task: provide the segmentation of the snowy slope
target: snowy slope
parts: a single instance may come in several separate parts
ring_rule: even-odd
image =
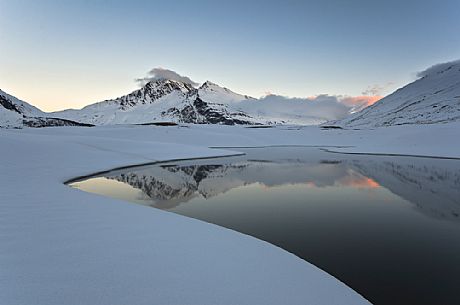
[[[200,98],[208,102],[214,103],[231,104],[238,103],[245,100],[256,100],[249,96],[236,93],[226,88],[221,87],[218,85],[207,80],[198,90]]]
[[[52,117],[33,106],[8,94],[1,90],[0,91],[0,127],[11,128],[21,128],[25,126],[32,127],[70,126],[83,126],[86,124],[83,124],[69,120]]]
[[[395,126],[370,130],[325,130],[315,126],[298,128],[279,127],[257,129],[240,126],[190,125],[186,128],[146,126],[100,126],[93,128],[49,128],[13,130],[0,129],[0,204],[1,225],[0,244],[0,299],[2,304],[92,304],[96,299],[98,304],[326,304],[365,304],[363,300],[342,284],[300,259],[268,244],[231,231],[176,215],[70,189],[62,184],[65,180],[117,167],[175,158],[214,156],[226,154],[220,150],[209,150],[210,146],[251,146],[286,145],[353,146],[342,150],[346,152],[408,154],[460,158],[460,143],[457,138],[460,122],[449,124]],[[427,159],[422,158],[416,167],[399,163],[382,166],[372,162],[355,164],[356,170],[373,178],[396,193],[411,200],[419,200],[410,193],[421,188],[431,193],[458,187],[458,168],[448,168],[444,171],[431,170]],[[459,211],[449,203],[433,207],[420,200],[417,209],[436,218],[453,219],[448,213]],[[206,195],[222,191],[221,185],[207,184],[204,178],[200,188]],[[259,173],[266,184],[276,183],[277,176],[288,176],[274,168],[276,174]],[[332,172],[321,178],[326,186],[332,183],[331,178],[342,173]],[[412,181],[402,177],[418,174],[422,171],[419,181]],[[225,187],[242,182],[232,178],[227,181]],[[448,176],[454,183],[442,183]],[[294,169],[290,169],[289,176],[296,177]],[[389,174],[399,176],[404,179],[395,179]]]
[[[444,123],[460,120],[460,61],[455,61],[434,66],[418,74],[421,78],[410,84],[398,90],[369,107],[342,120],[333,123],[344,127],[363,128],[368,128],[384,126],[412,124],[421,124]]]
[[[40,110],[8,94],[1,90],[0,91],[0,127],[8,127],[19,128],[23,126],[23,122],[24,116],[32,116],[36,115],[41,116],[44,114]]]
[[[38,117],[42,117],[45,116],[45,113],[39,109],[13,96],[8,94],[0,89],[0,104],[5,107],[6,103],[10,103],[16,112],[20,113],[26,116],[32,117],[34,116]]]
[[[0,252],[0,303],[11,305],[29,304],[58,305],[97,304],[101,305],[150,304],[301,304],[334,305],[369,304],[362,297],[328,274],[289,253],[262,241],[216,226],[177,215],[82,192],[63,185],[64,180],[119,166],[176,158],[215,156],[233,153],[200,146],[157,142],[157,139],[176,141],[182,132],[189,142],[209,141],[208,145],[224,138],[227,143],[249,144],[247,137],[236,134],[240,141],[232,141],[230,135],[223,137],[227,131],[253,133],[255,129],[218,126],[192,126],[188,128],[172,128],[173,136],[161,135],[169,128],[147,126],[127,127],[110,126],[91,128],[59,128],[8,130],[0,130],[0,169],[0,213],[1,217]],[[258,128],[259,134],[268,132]],[[266,137],[274,141],[279,137]]]
[[[7,108],[0,104],[0,127],[15,128],[21,127],[23,118],[22,114],[14,110],[11,110]],[[0,97],[0,101],[2,99],[1,95]]]

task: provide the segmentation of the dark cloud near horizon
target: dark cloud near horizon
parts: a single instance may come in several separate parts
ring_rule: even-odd
[[[183,76],[172,70],[166,69],[160,67],[154,68],[148,72],[146,77],[142,78],[135,79],[135,80],[140,86],[144,86],[148,82],[157,80],[168,79],[178,81],[189,84],[193,86],[197,86],[200,85],[196,82],[195,82],[188,77],[187,76]]]

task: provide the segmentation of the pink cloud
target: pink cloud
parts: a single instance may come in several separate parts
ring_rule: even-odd
[[[363,96],[347,97],[341,98],[340,101],[345,105],[349,107],[355,109],[353,110],[358,111],[372,105],[378,101],[383,98],[383,96],[375,95],[377,96],[373,96],[361,95]]]

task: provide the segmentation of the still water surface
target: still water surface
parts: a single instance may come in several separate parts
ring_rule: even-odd
[[[315,148],[239,148],[247,155],[239,157],[174,162],[116,170],[83,180],[71,183],[72,187],[161,209],[195,218],[239,231],[269,242],[295,254],[340,279],[375,304],[460,304],[460,161],[423,158],[343,155],[324,152]]]

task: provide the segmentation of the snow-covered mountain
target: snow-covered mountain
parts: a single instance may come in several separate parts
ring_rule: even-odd
[[[118,98],[89,105],[80,110],[66,110],[53,113],[54,116],[97,125],[126,124],[146,124],[154,122],[165,122],[232,125],[239,124],[249,125],[264,124],[294,124],[311,125],[321,123],[331,119],[313,111],[309,101],[291,101],[271,99],[262,100],[239,94],[209,81],[196,88],[191,85],[180,81],[168,79],[157,79],[147,83],[141,88],[127,95]]]
[[[0,90],[0,127],[15,128],[21,128],[25,126],[32,127],[69,126],[86,126],[86,124],[82,124],[74,121],[52,117],[35,107]]]
[[[323,124],[354,128],[369,128],[396,125],[442,123],[460,120],[460,60],[434,66],[421,73],[419,79],[364,109],[355,113],[356,108],[332,96],[325,95],[320,98],[308,99],[288,98],[272,95],[259,99],[235,93],[228,89],[208,81],[198,87],[183,81],[163,78],[150,80],[141,88],[121,97],[92,104],[78,110],[72,109],[51,113],[45,113],[36,108],[1,91],[0,118],[0,127],[19,127],[28,126],[37,127],[87,124],[96,125],[168,123],[218,124],[227,125],[261,125],[282,124],[311,125]]]
[[[268,96],[262,99],[256,99],[246,95],[242,95],[208,81],[197,88],[185,82],[169,79],[157,79],[148,82],[141,88],[121,97],[92,104],[78,110],[72,109],[50,113],[46,113],[24,102],[4,93],[5,106],[0,110],[0,126],[7,127],[17,127],[30,126],[34,127],[87,124],[93,125],[136,124],[145,124],[165,122],[204,124],[239,125],[254,125],[289,124],[312,125],[320,124],[338,116],[346,115],[348,108],[335,100],[319,101],[296,99],[289,99],[278,96]]]
[[[361,128],[370,128],[384,126],[415,124],[445,123],[460,120],[460,60],[452,62],[436,65],[419,74],[419,79],[398,90],[370,106],[341,120],[332,123],[342,127]]]
[[[141,88],[127,95],[118,98],[89,105],[80,110],[68,110],[52,113],[56,116],[87,123],[98,125],[121,124],[141,124],[164,121],[181,123],[224,124],[228,125],[241,124],[255,124],[259,122],[234,106],[239,102],[252,98],[238,94],[209,82],[204,83],[200,88],[196,88],[189,84],[174,80],[162,79],[149,82]]]

